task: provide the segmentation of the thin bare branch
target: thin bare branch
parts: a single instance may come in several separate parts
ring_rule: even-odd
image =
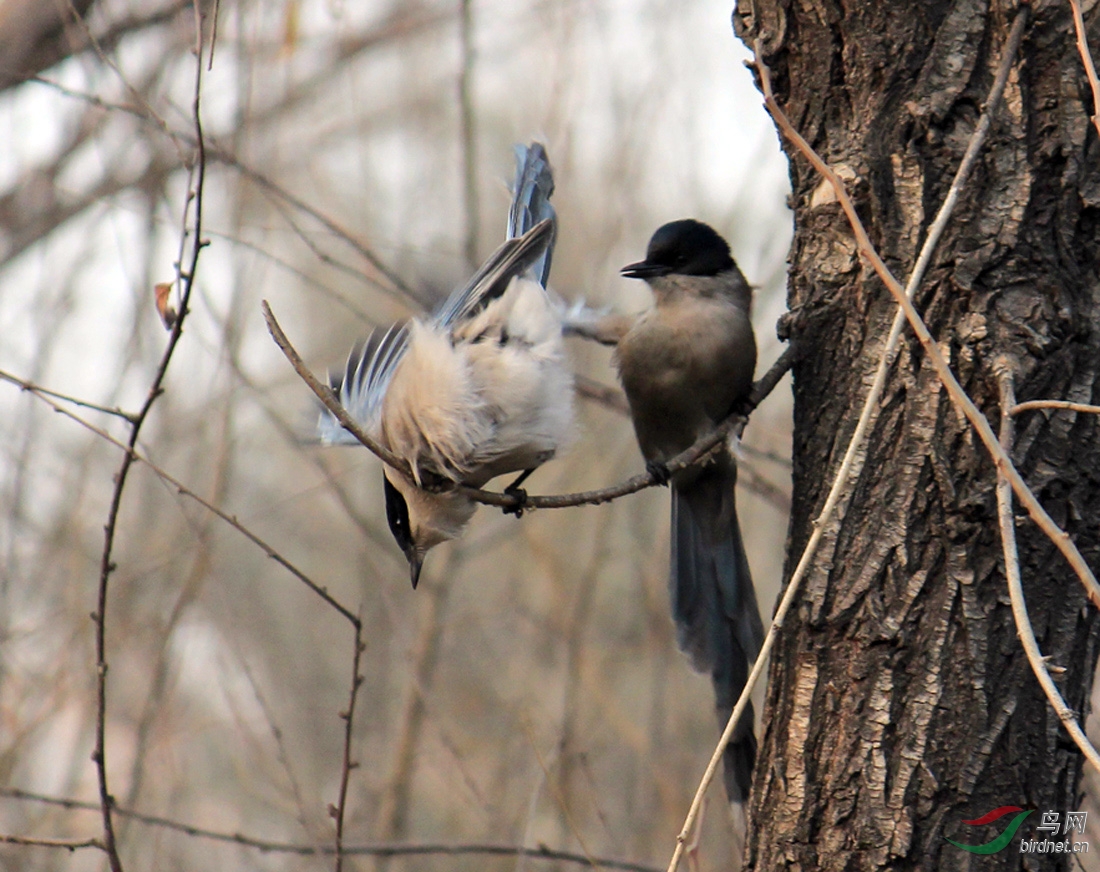
[[[1018,637],[1034,674],[1054,711],[1081,752],[1096,770],[1100,772],[1100,754],[1088,739],[1074,711],[1066,704],[1051,675],[1040,649],[1031,624],[1023,591],[1015,533],[1015,518],[1013,510],[1012,488],[1002,469],[998,468],[997,484],[996,488],[999,524],[1003,548],[1006,577]],[[1000,427],[1000,445],[1006,453],[1011,451],[1014,440],[1014,421],[1011,410],[1015,403],[1014,381],[1008,364],[1002,366],[1000,382],[1003,412]]]
[[[6,372],[0,372],[0,378],[18,386],[27,391],[33,391],[39,394],[57,399],[87,409],[100,412],[121,418],[132,424],[136,419],[136,415],[115,407],[108,407],[84,400],[46,388]]]
[[[1077,48],[1090,85],[1093,101],[1093,112],[1090,119],[1099,134],[1100,132],[1100,91],[1100,84],[1087,41],[1087,34],[1081,6],[1079,0],[1068,0],[1072,13],[1075,27]]]
[[[529,743],[544,777],[544,782],[563,816],[571,833],[581,847],[587,863],[596,869],[600,869],[600,864],[589,849],[579,826],[570,811],[568,804],[554,780],[550,775],[547,761],[539,749],[533,729],[530,724],[525,721],[523,725]]]
[[[578,396],[596,403],[610,410],[625,415],[629,415],[629,408],[624,393],[619,389],[605,384],[582,374],[576,374],[575,379],[575,389]]]
[[[591,858],[579,853],[552,849],[542,845],[531,847],[493,843],[467,843],[451,844],[431,843],[379,844],[347,846],[342,849],[343,856],[368,856],[385,857],[408,856],[450,856],[471,855],[523,857],[591,866],[594,861],[604,868],[634,872],[658,872],[655,866],[606,858]],[[265,840],[238,833],[230,833],[197,827],[170,819],[117,807],[116,814],[149,826],[164,828],[195,837],[253,848],[266,853],[306,856],[327,856],[337,853],[333,846],[308,845]],[[66,798],[48,796],[14,788],[0,788],[0,795],[19,800],[43,803],[63,808],[96,811],[99,804]]]
[[[1082,413],[1095,414],[1100,414],[1100,406],[1060,400],[1034,400],[1016,404],[1009,410],[1009,414],[1014,416],[1027,411],[1044,409],[1065,410]]]
[[[386,293],[423,307],[428,301],[396,273],[364,242],[324,213],[292,193],[215,142],[204,142],[205,159],[230,167],[260,187],[268,195],[311,217],[334,236],[346,243],[370,264],[387,281],[375,283]],[[154,126],[172,141],[178,151],[181,143],[197,148],[197,142],[191,134],[171,130],[159,116],[146,111],[142,106],[106,101],[97,95],[79,91],[39,76],[33,76],[30,80],[44,85],[61,94],[104,110],[125,113]],[[326,261],[338,268],[358,276],[362,275],[333,258],[325,257]],[[131,186],[118,183],[118,189]]]
[[[27,837],[9,834],[0,834],[0,843],[24,846],[31,846],[66,849],[71,852],[82,848],[95,848],[101,850],[105,850],[103,843],[95,837],[83,840],[71,840]]]
[[[21,70],[6,69],[0,72],[0,91],[35,79],[38,73],[91,48],[95,44],[102,52],[111,52],[126,36],[171,22],[180,12],[191,4],[194,0],[175,0],[163,8],[145,15],[133,15],[122,18],[110,24],[106,30],[94,36],[90,33],[81,14],[73,23],[77,25],[67,31],[64,39],[52,39],[36,41],[34,63]]]
[[[218,28],[217,28],[220,9],[220,0],[214,0],[211,18],[211,26],[210,47],[207,66],[207,70],[211,71],[213,67],[214,57],[217,42]]]
[[[266,188],[264,192],[269,199],[273,207],[282,217],[296,237],[306,246],[318,261],[362,283],[374,286],[389,294],[393,295],[393,289],[365,271],[343,261],[323,249],[299,223],[292,213],[296,208],[293,204],[286,202],[284,197],[277,196]]]
[[[757,459],[773,463],[788,470],[792,468],[792,462],[789,456],[782,455],[775,451],[767,450],[748,444],[742,444],[740,448],[744,453]]]
[[[597,490],[557,495],[529,496],[522,502],[513,495],[462,487],[458,488],[478,502],[511,510],[520,507],[525,509],[562,508],[584,505],[598,505],[663,483],[648,472],[631,477],[622,483]],[[686,468],[707,455],[717,445],[743,428],[747,420],[747,413],[734,413],[685,451],[671,459],[666,465],[669,472],[674,473]],[[760,380],[756,382],[746,405],[749,410],[754,409],[768,396],[792,365],[794,350],[788,347]]]
[[[320,380],[311,372],[286,336],[272,312],[268,303],[265,299],[261,304],[264,318],[273,339],[298,374],[325,406],[356,439],[384,462],[412,477],[410,468],[404,459],[397,456],[382,446],[361,428],[358,424],[343,408],[331,387]]]
[[[352,678],[347,709],[339,714],[345,723],[339,795],[337,804],[333,810],[335,822],[335,872],[342,872],[345,853],[343,842],[348,790],[351,770],[358,767],[358,763],[353,761],[352,754],[354,715],[359,690],[364,680],[360,672],[361,658],[365,646],[362,640],[362,622],[360,618],[355,624],[354,650],[352,662]]]
[[[425,302],[417,292],[384,263],[378,255],[361,240],[314,207],[282,187],[262,173],[245,164],[233,154],[220,148],[212,148],[210,157],[235,169],[269,193],[284,201],[297,210],[310,216],[331,233],[344,241],[365,259],[390,284],[378,283],[381,288],[394,295],[399,294],[421,306]]]
[[[459,26],[461,59],[458,84],[458,94],[460,110],[460,139],[462,150],[464,204],[466,220],[465,237],[465,257],[470,270],[478,266],[477,247],[479,232],[479,201],[477,187],[477,155],[476,124],[473,89],[473,79],[476,56],[474,45],[473,7],[471,0],[459,0],[460,10]]]
[[[103,64],[114,72],[140,111],[141,116],[154,124],[169,138],[177,152],[178,161],[182,164],[188,164],[183,148],[177,137],[173,135],[166,120],[160,116],[146,98],[144,94],[129,81],[117,64],[87,27],[82,18],[75,17],[83,31],[91,48]],[[191,4],[196,11],[196,17],[200,16],[198,9],[198,0],[194,0]],[[201,29],[196,41],[200,48],[198,53],[201,57]],[[68,0],[71,9],[76,17],[76,11],[72,0]],[[197,128],[199,133],[201,139],[201,128]]]
[[[337,601],[324,589],[291,563],[277,551],[245,527],[236,519],[214,506],[140,453],[70,412],[33,387],[1,370],[0,378],[19,385],[62,414],[70,418],[105,440],[125,451],[131,460],[143,463],[161,479],[172,486],[182,495],[189,497],[235,529],[261,549],[269,557],[279,563],[349,621],[354,627],[354,648],[352,662],[352,679],[347,709],[339,714],[345,723],[341,770],[341,780],[337,804],[332,809],[336,830],[335,848],[336,872],[341,872],[343,859],[346,854],[343,844],[348,789],[351,771],[359,765],[352,760],[354,714],[358,692],[363,680],[360,670],[361,656],[364,649],[361,619]],[[103,625],[101,619],[96,626]]]
[[[745,489],[761,498],[784,516],[789,515],[791,508],[791,499],[789,493],[766,478],[750,463],[739,467],[738,484]]]
[[[109,579],[115,567],[112,558],[119,514],[128,475],[135,458],[134,449],[144,422],[160,393],[170,363],[181,336],[199,257],[204,244],[202,237],[202,201],[205,176],[205,152],[200,107],[202,84],[202,35],[200,26],[196,34],[196,66],[192,110],[197,148],[195,188],[189,190],[188,203],[194,202],[193,238],[191,242],[191,259],[186,271],[181,271],[181,305],[166,347],[143,404],[131,426],[129,440],[117,473],[105,529],[94,621],[97,675],[95,742],[92,758],[96,767],[104,829],[104,841],[112,872],[123,872],[116,844],[112,816],[113,799],[108,788],[106,756],[107,659],[106,652],[106,622]],[[188,234],[185,211],[183,237]]]

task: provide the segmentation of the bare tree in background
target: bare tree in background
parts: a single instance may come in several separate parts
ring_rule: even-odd
[[[356,338],[437,300],[502,238],[513,142],[544,138],[556,169],[561,227],[552,282],[563,294],[638,310],[644,303],[616,274],[663,221],[694,214],[722,229],[754,282],[763,361],[770,362],[787,233],[783,168],[763,114],[748,125],[725,91],[736,82],[751,99],[751,77],[737,65],[724,7],[525,3],[157,2],[0,2],[0,15],[0,460],[0,838],[0,869],[102,869],[105,812],[112,822],[117,867],[188,868],[535,868],[545,845],[564,869],[596,854],[650,868],[663,863],[714,737],[710,690],[674,649],[665,590],[665,495],[639,494],[604,507],[531,513],[520,522],[483,509],[465,539],[440,554],[414,595],[384,524],[378,463],[364,451],[320,451],[306,443],[317,409],[264,330],[259,302],[266,297],[316,371],[337,367]],[[584,403],[577,448],[532,479],[532,494],[610,485],[642,470],[628,422],[612,404]],[[784,487],[788,411],[778,402],[759,410],[746,438],[762,452],[749,478]],[[784,505],[745,494],[743,515],[757,527],[750,553],[762,581],[778,576]],[[728,865],[730,842],[722,814],[712,814],[697,853],[701,861]],[[169,282],[168,306],[192,288],[177,345],[158,316],[155,287]],[[576,367],[591,383],[612,382],[605,352],[575,347]],[[101,714],[106,810],[92,760]],[[731,143],[754,158],[751,174],[727,161]],[[104,621],[104,672],[97,671],[96,621]],[[133,459],[119,487],[125,444],[136,433]],[[203,167],[200,237],[196,235],[198,167]],[[103,529],[119,494],[110,550]]]
[[[1007,64],[1003,103],[913,300],[943,357],[976,405],[1008,441],[1010,456],[1042,505],[1095,572],[1100,565],[1100,427],[1095,409],[1013,409],[1014,399],[1096,402],[1100,335],[1097,131],[1089,120],[1096,107],[1076,43],[1071,3],[929,2],[801,5],[758,0],[739,6],[739,33],[759,53],[781,108],[807,145],[787,136],[797,233],[791,251],[790,330],[797,347],[790,571],[811,533],[898,310],[831,186],[809,159],[810,147],[841,177],[873,246],[896,277],[908,277],[976,131],[1000,65]],[[756,869],[968,869],[979,859],[947,842],[986,843],[1010,820],[986,827],[963,825],[1002,805],[1065,813],[1079,807],[1083,757],[1037,683],[1016,635],[998,519],[997,474],[988,446],[907,326],[834,521],[827,527],[816,560],[773,653],[747,865]],[[1026,607],[1054,683],[1082,722],[1097,656],[1098,609],[1058,546],[1023,513],[1013,521],[1010,508],[1005,539],[1015,529]],[[982,869],[1073,869],[1073,856],[1027,856],[1015,845],[981,859]],[[1044,838],[1036,812],[1019,834]],[[1092,7],[1089,43],[1100,42],[1100,17]]]

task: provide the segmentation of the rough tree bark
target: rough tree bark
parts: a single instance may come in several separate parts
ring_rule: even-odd
[[[819,870],[966,869],[1069,868],[1071,858],[1020,854],[1018,844],[980,859],[949,844],[945,837],[972,844],[992,840],[1011,818],[980,828],[961,823],[1007,804],[1063,813],[1078,807],[1082,760],[1038,687],[1018,643],[1008,600],[996,515],[994,466],[967,422],[957,413],[908,329],[839,523],[832,530],[773,654],[746,856],[746,868]],[[1018,400],[1056,398],[1096,403],[1100,340],[1100,143],[1089,121],[1093,108],[1066,0],[1033,3],[1027,30],[989,141],[915,301],[963,385],[997,429],[1000,412],[994,362],[1002,355],[1014,369]],[[968,143],[1019,5],[1001,0],[847,0],[743,0],[733,18],[748,46],[760,37],[778,100],[803,136],[845,178],[876,247],[903,282]],[[791,333],[801,355],[795,368],[794,491],[788,572],[801,552],[852,428],[896,307],[871,270],[862,267],[848,223],[804,158],[784,142],[790,156],[796,231],[790,257]],[[1100,570],[1100,426],[1095,415],[1035,411],[1019,416],[1013,458],[1047,510],[1073,538],[1094,570]],[[1100,622],[1064,559],[1029,520],[1017,524],[1024,586],[1036,633],[1068,703],[1084,716],[1097,650]],[[1087,15],[1092,44],[1100,48],[1100,6]],[[1038,812],[1021,827],[1019,836],[1035,836]]]

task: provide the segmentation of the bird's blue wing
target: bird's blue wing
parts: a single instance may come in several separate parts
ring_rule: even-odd
[[[407,349],[409,340],[408,324],[398,323],[385,330],[378,329],[373,332],[365,344],[355,347],[349,355],[342,378],[333,382],[333,388],[337,393],[341,404],[356,422],[370,430],[380,418],[382,403],[395,371]],[[357,440],[342,426],[332,413],[324,409],[318,423],[318,434],[323,442],[331,444],[358,444]]]

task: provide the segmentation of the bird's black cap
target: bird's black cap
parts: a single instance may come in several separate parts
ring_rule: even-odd
[[[702,276],[713,276],[735,268],[728,244],[712,227],[693,219],[684,219],[665,224],[654,233],[649,242],[645,260],[622,267],[621,273],[624,277],[645,279],[672,274]]]

